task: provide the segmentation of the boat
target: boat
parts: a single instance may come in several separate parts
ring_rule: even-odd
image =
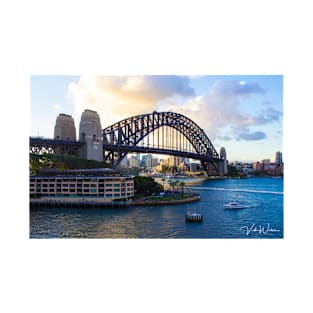
[[[240,209],[244,208],[244,206],[240,204],[236,196],[236,199],[233,201],[229,202],[229,203],[224,205],[224,209]]]

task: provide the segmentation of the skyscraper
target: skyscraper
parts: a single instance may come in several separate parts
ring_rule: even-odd
[[[276,151],[275,158],[275,163],[281,165],[282,165],[283,161],[282,163],[282,154],[279,150],[277,153]]]

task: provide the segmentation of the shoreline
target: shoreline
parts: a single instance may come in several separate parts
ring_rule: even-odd
[[[152,205],[156,206],[161,205],[170,205],[190,203],[195,202],[200,200],[200,195],[196,195],[182,199],[160,200],[144,200],[146,199],[140,200],[125,201],[107,202],[102,202],[89,200],[83,201],[65,201],[53,199],[30,199],[29,203],[31,208],[46,207],[69,207],[73,208],[77,207],[86,208],[91,208],[114,207],[124,207],[137,206]]]
[[[195,202],[200,200],[200,195],[197,195],[183,199],[165,200],[147,200],[131,201],[130,206],[134,206],[139,205],[139,206],[148,205],[172,205],[179,204],[190,203]]]

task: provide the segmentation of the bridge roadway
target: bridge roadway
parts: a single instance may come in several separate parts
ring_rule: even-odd
[[[143,146],[119,145],[112,145],[103,143],[103,148],[105,151],[124,152],[143,153],[147,153],[178,156],[181,157],[194,159],[202,161],[208,160],[208,156],[192,152],[176,150]],[[81,141],[67,140],[61,140],[48,138],[34,137],[30,137],[30,147],[35,149],[39,149],[42,147],[54,149],[52,148],[59,148],[65,146],[75,148],[79,148],[85,144]]]
[[[75,145],[80,146],[84,144],[83,142],[74,140],[63,140],[55,139],[40,137],[30,137],[30,145],[33,146],[37,144],[40,145],[44,145],[44,144],[53,146],[62,145]]]
[[[178,150],[166,149],[162,148],[158,148],[143,146],[117,145],[103,144],[103,146],[104,150],[108,151],[134,153],[148,153],[155,154],[170,155],[177,156],[185,158],[189,158],[198,160],[203,161],[208,161],[209,159],[213,160],[213,158],[211,158],[207,155],[202,155],[197,153]]]

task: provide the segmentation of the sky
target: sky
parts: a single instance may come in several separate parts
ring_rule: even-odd
[[[218,76],[206,75],[187,76],[168,75],[96,76],[37,76],[31,76],[30,84],[31,88],[31,136],[41,136],[53,139],[54,127],[57,116],[62,112],[73,116],[78,136],[80,116],[86,108],[99,112],[102,129],[118,121],[131,116],[155,111],[171,111],[180,113],[190,118],[204,130],[218,152],[221,147],[225,147],[228,161],[254,162],[269,159],[274,160],[275,151],[282,151],[283,119],[283,75],[240,75]]]

